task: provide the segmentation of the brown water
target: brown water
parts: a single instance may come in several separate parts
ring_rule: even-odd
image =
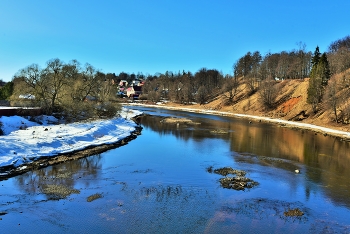
[[[301,233],[350,233],[350,162],[349,143],[331,137],[300,130],[293,130],[272,125],[233,118],[142,108],[146,112],[161,116],[175,115],[192,119],[201,125],[172,125],[161,123],[161,117],[144,117],[141,121],[143,128],[142,135],[127,145],[101,154],[35,171],[0,182],[0,233],[152,233]],[[240,191],[222,188],[218,180],[223,177],[207,171],[209,167],[218,168],[226,166],[246,171],[248,177],[260,183],[257,187]],[[303,212],[302,216],[285,216],[284,212],[297,208]],[[299,169],[302,173],[296,174],[294,169]]]

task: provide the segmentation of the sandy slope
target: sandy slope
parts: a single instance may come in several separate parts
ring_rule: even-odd
[[[293,80],[287,80],[279,82],[276,86],[278,91],[278,95],[276,99],[276,106],[272,109],[266,109],[261,103],[258,92],[252,95],[248,95],[248,90],[244,84],[239,87],[236,101],[232,104],[226,104],[224,94],[204,105],[195,104],[191,105],[182,105],[174,103],[166,103],[162,106],[169,107],[186,108],[204,111],[210,111],[211,113],[220,112],[231,115],[236,114],[243,114],[253,116],[265,117],[290,121],[292,120],[291,124],[296,123],[309,124],[334,130],[343,131],[341,132],[327,131],[334,135],[343,137],[347,137],[347,132],[350,132],[350,125],[343,124],[334,122],[334,113],[330,111],[325,111],[322,105],[320,107],[320,111],[316,114],[313,113],[311,105],[307,103],[307,91],[309,83],[309,79],[297,79]],[[312,127],[308,125],[295,124],[299,127],[312,128],[318,131],[326,131],[326,129],[318,130],[318,127]],[[269,121],[273,121],[266,118],[261,118]]]
[[[300,96],[296,97],[292,96],[278,107],[277,109],[269,112],[265,112],[260,108],[256,106],[260,104],[256,96],[251,98],[252,107],[247,111],[241,110],[244,109],[245,101],[238,104],[229,106],[221,106],[217,103],[223,101],[219,99],[205,105],[194,104],[192,105],[182,105],[168,102],[166,103],[151,104],[135,103],[128,103],[124,105],[136,105],[167,109],[201,113],[208,114],[246,118],[255,121],[262,121],[275,123],[285,127],[304,129],[341,138],[343,140],[350,140],[350,132],[348,131],[348,126],[341,126],[340,124],[336,124],[317,116],[310,117],[301,121],[292,121],[288,120],[288,116],[294,116],[302,110],[307,108],[306,99],[304,102]],[[286,110],[282,117],[280,108],[286,108]],[[294,88],[298,91],[301,87]],[[290,107],[288,109],[284,106]],[[242,108],[240,111],[239,108]]]

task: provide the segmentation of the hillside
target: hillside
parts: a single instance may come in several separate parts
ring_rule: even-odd
[[[166,106],[172,106],[199,109],[213,110],[238,114],[244,114],[268,117],[307,123],[344,131],[350,131],[350,125],[348,125],[334,122],[334,115],[331,111],[327,110],[320,105],[320,111],[315,114],[313,113],[311,105],[307,103],[307,91],[309,83],[309,78],[304,79],[291,79],[278,82],[276,85],[278,92],[274,108],[270,109],[266,109],[261,103],[259,95],[257,92],[252,95],[248,95],[248,90],[245,86],[245,84],[241,84],[238,89],[239,91],[234,103],[228,105],[226,104],[224,95],[220,95],[208,103],[203,105],[198,104],[188,105],[184,105],[173,103],[167,103]],[[350,71],[346,73],[349,77]],[[334,79],[338,77],[333,77]]]

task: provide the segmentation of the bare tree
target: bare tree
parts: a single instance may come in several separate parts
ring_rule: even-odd
[[[14,90],[14,95],[22,94],[29,95],[35,98],[29,99],[35,104],[39,105],[43,108],[48,111],[50,110],[50,103],[48,95],[50,91],[50,86],[47,79],[44,78],[44,73],[42,69],[36,64],[32,64],[32,65],[20,70],[18,74],[15,75],[15,77],[20,79],[27,85],[15,85]]]
[[[205,86],[202,85],[198,90],[196,96],[196,101],[201,104],[201,105],[206,103],[208,96],[207,97],[207,92]]]
[[[156,90],[152,90],[148,92],[147,96],[147,100],[151,101],[152,102],[156,102],[160,101],[161,96],[160,92],[154,91]]]
[[[338,122],[338,114],[337,110],[340,103],[340,98],[338,94],[338,88],[337,81],[334,79],[332,79],[328,84],[327,88],[326,86],[324,101],[325,100],[326,107],[330,108],[333,112],[335,116],[335,121]]]
[[[274,106],[275,100],[277,96],[277,90],[275,86],[276,82],[274,80],[270,79],[262,81],[259,87],[258,93],[260,98],[263,105],[268,108],[272,108]]]
[[[224,82],[222,90],[223,96],[227,99],[227,103],[230,104],[231,104],[238,93],[239,92],[238,88],[240,83],[237,77],[236,76],[232,77],[231,77],[228,75],[227,75],[224,80]]]
[[[97,91],[99,87],[99,84],[97,70],[91,65],[87,63],[84,67],[81,73],[74,82],[74,86],[72,92],[71,91],[71,96],[73,100],[77,100],[84,101],[88,99],[86,98],[96,98],[97,96]]]
[[[56,59],[49,60],[47,63],[47,67],[44,70],[42,79],[46,81],[45,82],[48,87],[46,96],[49,98],[50,103],[49,108],[50,108],[50,112],[54,110],[55,106],[58,106],[58,102],[63,98],[63,93],[64,87],[68,85],[68,81],[67,77],[66,77],[63,69],[64,65],[62,61],[56,58]]]
[[[114,102],[115,91],[111,77],[99,72],[88,64],[81,70],[78,62],[74,60],[68,64],[64,64],[60,59],[53,59],[48,61],[45,69],[40,69],[38,65],[34,64],[23,69],[15,76],[14,83],[14,93],[11,99],[16,99],[21,94],[32,95],[30,100],[38,106],[42,107],[49,114],[56,112],[69,118],[76,120],[98,116],[111,116],[115,115],[119,108]],[[86,101],[88,96],[92,97],[91,102]]]

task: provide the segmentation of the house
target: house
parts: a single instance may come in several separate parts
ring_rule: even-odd
[[[121,80],[119,83],[119,87],[127,87],[128,86],[128,82],[125,80]]]
[[[31,94],[23,94],[25,95],[22,94],[18,96],[20,97],[18,98],[23,99],[27,99],[30,100],[28,99],[32,100],[35,99],[35,96]]]
[[[275,77],[275,81],[283,81],[285,79],[283,78]]]
[[[129,97],[137,97],[142,94],[142,87],[140,86],[133,86],[129,87],[126,91],[127,95],[127,97],[131,98]]]

